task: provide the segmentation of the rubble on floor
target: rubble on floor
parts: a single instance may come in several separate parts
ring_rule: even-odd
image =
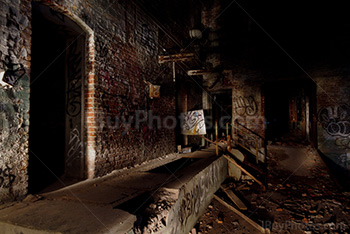
[[[238,215],[233,212],[229,209],[217,201],[214,198],[212,202],[209,206],[204,214],[200,219],[195,227],[197,234],[224,234],[239,233],[237,234],[249,233],[253,234],[256,233],[256,229],[250,225]]]
[[[292,147],[279,145],[269,146],[268,168],[269,173],[267,191],[262,191],[259,185],[252,181],[235,181],[231,178],[225,181],[222,187],[227,187],[244,202],[248,209],[239,211],[263,227],[268,229],[273,233],[286,233],[297,234],[305,233],[309,234],[314,233],[330,234],[341,233],[350,233],[350,192],[341,191],[332,180],[328,172],[326,167],[317,153],[311,146],[303,146],[297,145]],[[205,213],[198,222],[196,228],[197,233],[213,234],[232,233],[257,233],[255,229],[243,219],[226,207],[214,200]],[[229,198],[225,192],[221,189],[215,194],[233,207],[239,209],[233,201]],[[291,165],[293,161],[298,161],[299,159],[300,163],[296,165]]]
[[[143,212],[142,216],[138,217],[139,221],[135,223],[134,232],[135,234],[148,233],[154,233],[159,231],[166,226],[166,219],[170,209],[175,204],[180,192],[176,189],[164,188],[160,188],[157,193],[154,194],[154,197],[152,197],[152,201],[149,205]]]

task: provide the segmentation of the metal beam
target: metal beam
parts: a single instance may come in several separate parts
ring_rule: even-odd
[[[181,54],[167,55],[162,55],[158,56],[158,61],[160,64],[168,62],[172,62],[187,61],[193,60],[195,57],[194,53],[179,53]]]

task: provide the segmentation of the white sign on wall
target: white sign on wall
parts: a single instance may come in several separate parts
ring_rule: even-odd
[[[181,127],[181,133],[184,135],[204,135],[206,134],[206,130],[205,123],[204,114],[203,110],[193,110],[195,111],[190,111],[184,114],[184,119],[183,123]]]

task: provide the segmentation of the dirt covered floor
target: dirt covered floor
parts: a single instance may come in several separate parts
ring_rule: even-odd
[[[310,146],[305,146],[301,145],[290,147],[292,146],[273,145],[268,148],[269,171],[268,180],[268,186],[266,191],[262,191],[260,186],[251,181],[235,181],[228,179],[225,186],[231,185],[231,189],[243,202],[247,206],[247,210],[241,210],[242,213],[264,228],[268,228],[271,233],[289,233],[294,234],[305,233],[309,234],[314,233],[350,233],[350,193],[341,191],[332,180],[324,163],[316,151]],[[232,233],[260,233],[259,231],[231,210],[219,203],[217,200],[213,199],[212,203],[207,209],[205,213],[200,219],[192,232],[213,234]],[[227,196],[221,189],[215,194],[238,210],[237,207]]]

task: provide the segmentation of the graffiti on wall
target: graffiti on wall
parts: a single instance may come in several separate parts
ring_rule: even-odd
[[[7,166],[4,168],[0,168],[0,188],[10,188],[15,180],[16,176],[12,174],[11,173],[11,168]]]
[[[257,104],[254,98],[255,97],[250,96],[244,97],[246,96],[236,96],[238,97],[233,97],[232,104],[233,104],[233,108],[236,114],[242,116],[253,116],[257,114],[258,108]]]
[[[69,138],[67,156],[66,161],[67,165],[72,165],[72,162],[77,159],[79,159],[83,157],[83,150],[82,152],[83,147],[83,143],[81,142],[80,131],[79,131],[77,126],[75,126],[71,131],[69,135]]]
[[[66,95],[66,138],[65,145],[66,149],[65,164],[65,173],[71,177],[80,178],[83,176],[83,167],[84,147],[82,137],[83,136],[81,127],[82,125],[82,99],[83,77],[83,40],[74,39],[76,40],[71,41],[67,54],[67,62]]]
[[[339,148],[346,149],[350,149],[350,137],[339,137],[335,139],[335,145],[339,147]]]
[[[330,106],[321,108],[318,113],[318,120],[325,132],[328,136],[332,137],[332,141],[338,149],[346,150],[350,150],[350,106],[345,103],[334,106]],[[349,168],[350,164],[350,158],[348,153],[344,152],[336,155],[334,159],[336,163],[340,166],[344,168]]]
[[[201,175],[198,179],[198,183],[189,191],[185,191],[184,196],[179,197],[180,203],[179,201],[180,206],[177,210],[175,216],[176,220],[172,229],[170,233],[174,234],[177,233],[184,233],[186,226],[193,225],[190,221],[190,218],[193,221],[197,220],[192,218],[200,215],[201,209],[205,208],[204,204],[208,204],[211,198],[209,194],[214,193],[216,188],[221,182],[225,175],[222,171],[224,161],[221,160],[209,167],[207,172]]]
[[[69,48],[68,55],[68,81],[66,110],[67,114],[71,117],[75,117],[79,115],[81,111],[81,95],[82,81],[81,83],[82,73],[81,65],[82,59],[82,55],[78,47],[78,40],[74,40]]]
[[[15,63],[13,58],[11,58],[14,53],[9,49],[11,55],[7,55],[3,57],[1,51],[0,52],[0,56],[2,64],[5,70],[6,70],[3,76],[3,77],[2,81],[12,86],[14,86],[18,81],[18,80],[24,76],[26,72],[23,66],[23,64]]]
[[[319,121],[326,132],[329,135],[333,136],[346,137],[350,136],[350,106],[346,104],[340,104],[340,105],[332,107],[325,107],[319,110],[318,117]]]
[[[26,57],[27,54],[25,49],[19,45],[24,42],[20,37],[20,31],[28,25],[28,19],[23,15],[19,19],[19,14],[17,10],[10,7],[7,16],[6,26],[11,30],[11,33],[8,33],[6,40],[7,40],[7,54],[5,55],[0,51],[1,68],[5,70],[5,72],[2,81],[12,86],[14,86],[18,81],[20,79],[25,75],[26,71],[23,65],[17,60],[21,57]]]
[[[3,147],[9,142],[9,137],[13,136],[12,131],[12,126],[11,126],[14,121],[14,117],[13,112],[14,114],[14,109],[12,105],[10,103],[6,102],[2,101],[4,102],[0,102],[0,142],[1,140],[0,146],[4,146]]]
[[[204,114],[203,110],[197,110],[193,111],[189,111],[189,112],[184,114],[183,125],[182,123],[181,133],[185,135],[202,135],[206,134],[206,128],[205,123]]]
[[[349,168],[348,167],[350,164],[350,155],[346,153],[340,155],[338,155],[336,159],[337,164],[345,168]]]

